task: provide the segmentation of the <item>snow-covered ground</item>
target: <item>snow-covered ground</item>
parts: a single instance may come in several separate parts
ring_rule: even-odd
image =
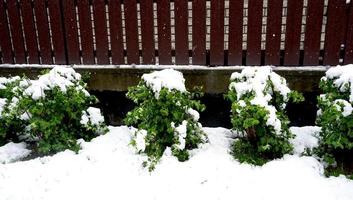
[[[299,154],[307,147],[313,147],[318,142],[314,136],[319,131],[319,127],[292,127],[291,129],[298,137],[291,142],[295,145],[295,155],[287,155],[283,158],[268,163],[261,167],[257,167],[246,164],[241,164],[231,157],[229,150],[233,135],[229,130],[222,128],[204,128],[209,138],[209,142],[191,153],[191,159],[186,162],[179,162],[167,152],[156,167],[155,171],[151,173],[140,165],[147,157],[136,155],[134,149],[129,145],[131,130],[126,127],[109,127],[110,131],[106,135],[100,136],[89,142],[81,142],[82,150],[77,154],[70,151],[62,152],[50,157],[44,157],[31,160],[4,164],[0,164],[0,200],[31,199],[39,200],[64,199],[105,199],[120,199],[124,200],[135,199],[158,199],[162,200],[177,199],[198,199],[202,200],[231,199],[251,199],[258,200],[263,199],[274,200],[279,199],[314,200],[353,199],[353,181],[349,180],[342,176],[326,178],[323,175],[323,166],[314,157],[300,157]],[[17,145],[11,143],[0,148],[0,163],[10,162],[28,154],[23,144]],[[14,152],[9,159],[9,152]]]

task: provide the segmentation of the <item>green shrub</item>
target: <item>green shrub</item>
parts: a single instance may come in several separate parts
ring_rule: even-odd
[[[318,105],[319,109],[317,117],[317,124],[323,128],[320,135],[319,147],[314,151],[327,163],[326,174],[329,175],[337,175],[343,172],[352,173],[353,159],[352,160],[353,150],[353,117],[352,113],[353,109],[352,107],[353,99],[353,74],[352,65],[340,66],[331,68],[326,72],[326,76],[321,79],[320,84],[323,94],[318,97]]]
[[[125,121],[127,125],[135,125],[138,129],[134,134],[131,143],[136,148],[139,153],[145,153],[150,158],[144,164],[149,166],[149,170],[153,170],[155,165],[162,156],[167,148],[171,150],[173,155],[177,157],[179,161],[186,161],[189,157],[188,150],[196,148],[201,143],[205,142],[206,136],[202,131],[200,122],[198,124],[199,114],[196,110],[200,111],[204,110],[204,106],[198,101],[193,99],[201,96],[200,92],[192,93],[185,90],[184,79],[181,73],[171,69],[167,69],[143,75],[142,79],[138,85],[129,89],[127,96],[137,104],[137,107],[127,114]]]
[[[36,80],[31,80],[24,78],[6,82],[1,89],[1,93],[4,103],[1,114],[1,123],[0,134],[3,140],[14,140],[25,141],[34,143],[38,152],[43,154],[47,154],[69,149],[76,151],[80,150],[76,139],[82,138],[88,141],[96,136],[107,131],[104,121],[99,109],[89,106],[96,103],[97,99],[89,94],[85,88],[86,84],[81,80],[81,75],[75,72],[72,68],[61,67],[57,66],[47,73],[42,75]]]
[[[288,140],[293,137],[288,127],[289,121],[285,111],[286,105],[289,101],[298,102],[304,99],[299,93],[292,91],[287,87],[285,79],[273,72],[270,67],[248,67],[243,69],[241,73],[236,72],[232,74],[228,94],[225,96],[232,102],[231,113],[231,120],[234,130],[241,134],[234,143],[232,149],[233,156],[240,161],[257,165],[261,165],[272,159],[279,158],[286,154],[291,152],[293,148]]]

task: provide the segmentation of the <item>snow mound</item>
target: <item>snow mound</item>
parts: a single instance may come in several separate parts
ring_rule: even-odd
[[[290,130],[295,136],[295,138],[291,139],[291,143],[293,144],[294,148],[294,154],[300,155],[304,152],[306,148],[310,149],[310,150],[318,146],[318,139],[321,128],[316,126],[308,126],[306,127],[291,127]]]
[[[0,163],[9,163],[20,160],[20,159],[24,158],[30,154],[32,152],[26,148],[27,146],[24,142],[22,143],[15,143],[11,142],[1,147],[0,148]]]
[[[185,84],[185,80],[182,73],[178,71],[171,69],[164,69],[164,70],[152,72],[153,73],[145,74],[141,77],[145,81],[146,85],[152,89],[157,99],[159,96],[159,94],[162,88],[166,88],[170,91],[174,89],[180,91],[180,92],[184,92],[186,91]]]
[[[322,164],[312,157],[300,157],[296,155],[287,155],[283,158],[272,161],[261,167],[238,163],[229,153],[229,146],[233,140],[234,134],[229,130],[222,128],[204,128],[210,142],[201,145],[199,149],[193,150],[189,161],[179,162],[171,155],[165,154],[153,173],[149,173],[147,169],[142,167],[141,163],[146,160],[145,156],[136,154],[134,148],[128,145],[135,130],[127,127],[109,127],[110,131],[106,134],[98,137],[89,142],[81,141],[82,149],[77,155],[70,151],[66,151],[50,156],[27,161],[8,164],[0,164],[0,193],[2,199],[86,199],[102,199],[109,200],[122,199],[127,200],[132,199],[165,200],[195,199],[210,200],[220,199],[275,200],[285,200],[311,199],[330,200],[334,199],[349,200],[353,199],[353,182],[343,177],[324,178]],[[304,127],[299,130],[312,135],[316,129],[312,127]]]

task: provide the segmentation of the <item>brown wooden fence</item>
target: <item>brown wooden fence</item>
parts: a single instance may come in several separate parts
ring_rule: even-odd
[[[283,65],[287,66],[318,65],[332,65],[353,63],[353,3],[348,0],[0,0],[0,63],[67,64],[177,64],[208,65]]]

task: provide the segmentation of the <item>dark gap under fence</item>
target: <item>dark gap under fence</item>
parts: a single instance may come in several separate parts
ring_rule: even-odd
[[[91,94],[96,95],[100,102],[97,106],[101,108],[108,124],[113,125],[124,125],[123,120],[127,113],[135,107],[135,104],[125,96],[126,92],[98,91],[91,91]],[[205,94],[200,100],[206,106],[206,110],[200,113],[200,122],[205,127],[220,127],[231,128],[230,115],[230,111],[231,105],[229,101],[225,99],[223,94]],[[298,104],[287,104],[287,113],[291,122],[290,126],[311,126],[315,125],[315,121],[317,108],[317,100],[318,92],[304,92],[305,102]]]

